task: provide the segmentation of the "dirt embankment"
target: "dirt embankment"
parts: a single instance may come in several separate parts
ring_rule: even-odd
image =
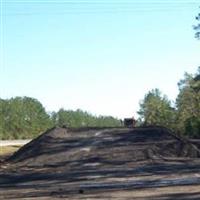
[[[200,152],[196,145],[193,144],[189,141],[183,140],[173,135],[168,129],[160,127],[151,127],[147,128],[103,128],[80,129],[78,130],[63,128],[54,128],[46,132],[23,147],[6,161],[0,173],[0,194],[5,198],[39,198],[94,199],[112,199],[111,192],[115,197],[115,192],[121,192],[122,197],[128,190],[132,196],[134,191],[144,189],[157,189],[165,187],[171,187],[200,186]],[[109,198],[99,194],[109,192]],[[163,199],[167,199],[167,193],[164,193]],[[155,197],[151,199],[161,199],[161,195],[160,198]],[[2,192],[5,188],[7,192]],[[17,190],[17,195],[13,192]],[[196,196],[200,195],[195,193]]]

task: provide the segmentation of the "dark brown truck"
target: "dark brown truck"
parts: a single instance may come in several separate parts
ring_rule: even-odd
[[[135,127],[136,121],[134,118],[134,117],[130,118],[125,118],[124,121],[124,126],[127,127]]]

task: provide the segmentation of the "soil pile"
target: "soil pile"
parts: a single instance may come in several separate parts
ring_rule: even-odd
[[[167,129],[162,127],[150,127],[146,128],[98,128],[78,129],[54,128],[49,130],[23,147],[12,156],[10,157],[8,161],[17,165],[23,165],[35,167],[38,166],[59,167],[57,166],[77,167],[81,169],[85,167],[96,167],[116,165],[123,165],[134,162],[152,160],[174,159],[181,158],[195,158],[200,157],[200,152],[197,147],[190,142],[181,139],[177,137]]]
[[[0,168],[0,199],[35,199],[60,199],[81,200],[86,199],[91,200],[122,199],[126,200],[135,199],[145,200],[149,199],[160,200],[173,200],[177,199],[182,200],[200,199],[200,155],[199,150],[194,144],[198,144],[198,141],[189,141],[181,139],[173,135],[168,129],[160,127],[148,127],[146,128],[87,128],[78,130],[63,128],[54,128],[46,132],[20,149],[20,150],[10,157],[7,163]]]

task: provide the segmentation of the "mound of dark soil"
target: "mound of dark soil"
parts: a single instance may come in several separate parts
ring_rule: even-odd
[[[93,199],[103,200],[108,199],[141,199],[159,199],[172,200],[176,199],[183,200],[200,199],[200,195],[199,191],[200,185],[200,155],[199,150],[195,144],[199,144],[198,140],[192,141],[184,140],[175,136],[168,129],[161,127],[148,127],[146,128],[90,128],[80,129],[54,128],[46,132],[23,147],[0,166],[0,199],[58,199],[58,198],[74,200]],[[148,196],[142,198],[148,188]],[[175,193],[172,197],[168,193],[169,191]],[[137,197],[136,190],[142,193]],[[175,198],[177,194],[181,198]],[[160,190],[156,195],[154,192]],[[178,190],[177,187],[181,190],[176,194]],[[162,191],[165,187],[165,192]]]
[[[53,167],[60,166],[84,168],[101,166],[120,165],[120,166],[128,163],[140,161],[164,159],[191,158],[196,158],[200,156],[198,148],[188,141],[183,140],[173,135],[168,129],[161,127],[148,127],[146,128],[136,128],[132,129],[126,128],[102,128],[80,129],[54,128],[49,130],[23,147],[7,160],[9,162],[14,163],[17,165],[23,165],[35,167],[40,166],[46,166]]]

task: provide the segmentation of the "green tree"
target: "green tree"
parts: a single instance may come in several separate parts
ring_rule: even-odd
[[[26,132],[30,131],[32,134],[33,135],[37,135],[37,134],[42,132],[53,125],[48,114],[43,106],[37,99],[26,97],[24,97],[23,100],[23,117],[25,118],[21,119],[25,121],[25,127],[27,131]]]
[[[195,27],[194,25],[194,30],[196,31],[195,36],[196,38],[200,39],[200,12],[197,17],[196,16],[196,20],[198,21],[198,23]]]
[[[9,140],[9,135],[7,131],[6,131],[7,129],[8,124],[9,126],[8,120],[9,122],[9,117],[8,113],[10,112],[10,109],[8,101],[3,99],[0,99],[0,139],[3,139],[8,138]]]
[[[71,110],[67,110],[61,109],[57,112],[53,112],[49,114],[45,111],[45,109],[41,103],[36,99],[28,97],[17,97],[9,99],[0,99],[0,139],[10,139],[27,138],[31,138],[35,137],[49,128],[56,126],[79,127],[112,127],[121,126],[120,120],[109,116],[100,116],[98,117],[86,112],[79,109],[75,111]]]
[[[36,136],[48,128],[52,126],[52,124],[49,116],[42,105],[39,101],[33,98],[27,97],[16,97],[6,100],[1,100],[1,108],[0,112],[1,120],[1,124],[3,124],[1,127],[1,138],[5,139],[5,138],[9,139],[26,138],[31,138]]]
[[[165,126],[170,128],[174,128],[173,127],[175,116],[175,111],[173,107],[172,109],[171,103],[168,99],[167,96],[162,96],[162,95],[159,89],[153,89],[145,95],[144,99],[140,104],[140,109],[138,112],[138,113],[140,116],[139,121],[140,121],[145,125],[156,125]]]
[[[87,112],[83,111],[79,109],[75,111],[69,110],[60,109],[57,113],[52,116],[57,126],[77,127],[114,127],[121,126],[121,124],[120,120],[110,116],[100,116],[98,117],[91,114]]]
[[[198,72],[194,75],[186,73],[185,72],[184,78],[178,83],[179,87],[179,94],[176,101],[177,113],[177,128],[181,133],[186,134],[191,136],[195,136],[200,135],[200,68],[199,66]]]

